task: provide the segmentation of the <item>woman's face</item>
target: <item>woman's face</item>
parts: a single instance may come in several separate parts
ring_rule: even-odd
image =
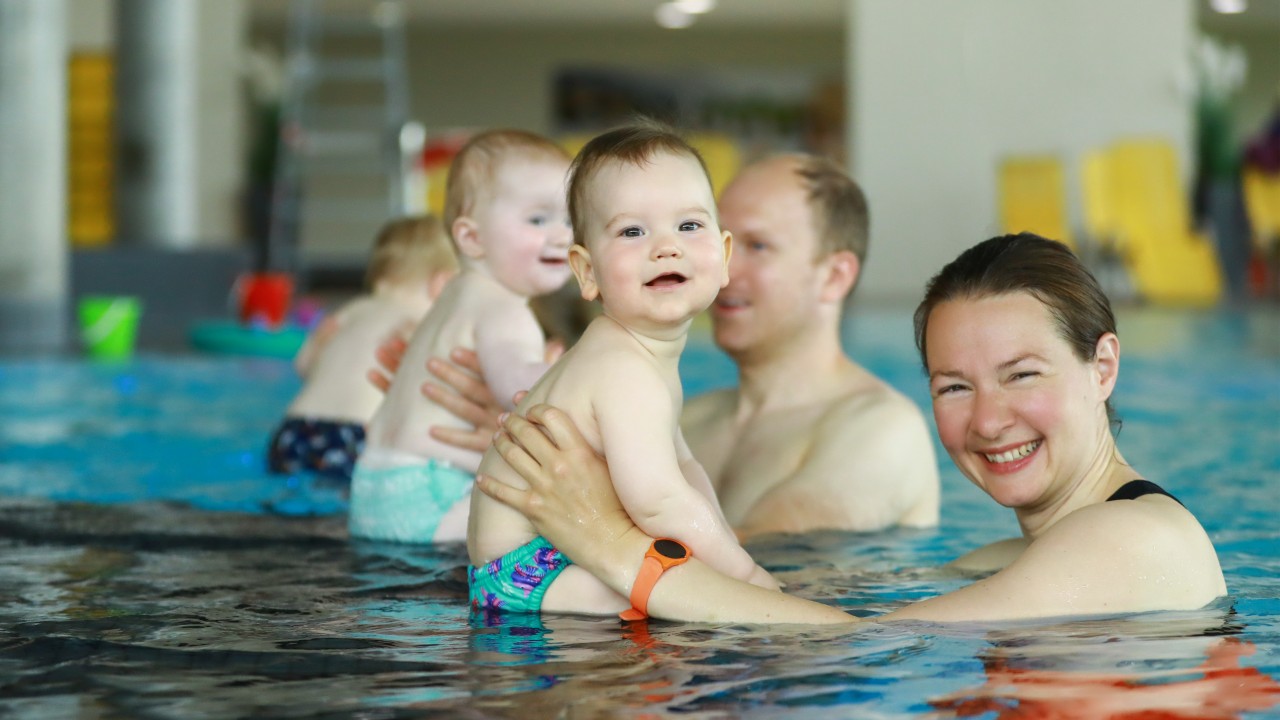
[[[1029,510],[1052,503],[1105,465],[1110,455],[1109,427],[1105,407],[1118,371],[1119,342],[1109,333],[1100,338],[1096,359],[1081,362],[1060,335],[1048,308],[1029,293],[1018,292],[972,299],[957,299],[942,303],[931,311],[925,336],[933,411],[940,438],[954,463],[967,477],[1003,506]]]

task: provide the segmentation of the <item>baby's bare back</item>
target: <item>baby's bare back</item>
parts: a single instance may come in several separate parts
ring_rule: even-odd
[[[423,383],[436,380],[425,368],[429,357],[447,358],[451,350],[458,347],[474,348],[477,323],[482,322],[494,300],[482,287],[467,281],[466,276],[461,276],[446,287],[413,334],[386,396],[370,424],[367,443],[368,449],[381,448],[447,461],[467,471],[474,471],[480,460],[480,454],[435,441],[428,432],[432,426],[467,427],[464,422],[423,396],[421,390]]]
[[[365,296],[351,301],[334,314],[338,327],[319,351],[299,393],[285,412],[290,417],[317,418],[348,422],[367,423],[372,417],[384,397],[365,377],[375,363],[374,351],[379,344],[403,325],[419,321],[421,316],[413,309],[385,298]]]

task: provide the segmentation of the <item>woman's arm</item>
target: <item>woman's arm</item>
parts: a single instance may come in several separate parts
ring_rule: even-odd
[[[652,540],[635,526],[615,494],[606,462],[591,449],[567,415],[551,406],[539,405],[529,409],[527,420],[514,413],[507,417],[493,445],[530,486],[524,491],[482,475],[476,483],[485,493],[525,514],[537,530],[570,558],[624,596],[628,596],[643,557]],[[858,620],[836,609],[751,585],[719,573],[696,559],[666,572],[649,600],[648,612],[655,617],[706,622],[799,623],[850,623]]]

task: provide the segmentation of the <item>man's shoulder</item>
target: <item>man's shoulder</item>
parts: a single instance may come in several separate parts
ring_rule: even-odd
[[[822,417],[821,425],[834,424],[842,426],[854,424],[869,430],[881,428],[887,431],[918,424],[924,429],[924,417],[920,409],[912,400],[880,378],[859,367],[859,372],[847,383],[844,392],[833,394]]]

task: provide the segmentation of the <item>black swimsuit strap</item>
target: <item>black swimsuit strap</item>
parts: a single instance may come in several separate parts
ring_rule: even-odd
[[[1173,499],[1181,505],[1182,503],[1175,497],[1156,484],[1147,480],[1139,479],[1128,482],[1109,497],[1107,501],[1136,499],[1145,495],[1156,494],[1167,496]]]

